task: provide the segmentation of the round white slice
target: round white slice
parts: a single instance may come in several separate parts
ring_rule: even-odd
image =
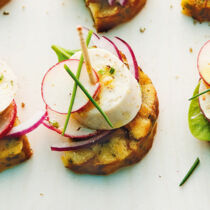
[[[65,63],[69,67],[72,72],[76,75],[77,69],[79,64],[79,60],[68,60],[59,63],[52,67],[45,75],[43,79],[42,86],[42,93],[43,99],[47,106],[51,109],[59,113],[64,113],[64,114],[68,113],[69,106],[72,95],[73,88],[74,84],[74,81],[66,71],[64,68]],[[99,82],[93,85],[90,81],[88,75],[85,65],[83,64],[80,77],[79,79],[80,81],[88,91],[93,98],[97,93],[99,86]],[[89,100],[78,86],[72,112],[78,111],[85,107],[88,104]]]
[[[92,67],[98,72],[101,88],[97,100],[98,103],[102,109],[106,114],[112,123],[114,128],[118,128],[123,126],[129,123],[135,117],[139,110],[142,102],[140,85],[139,84],[130,72],[124,63],[119,60],[116,56],[105,50],[95,48],[97,49],[90,49],[89,52]],[[108,130],[112,129],[108,124],[103,117],[96,108],[92,106],[92,108],[85,109],[81,112],[75,113],[75,118],[79,120],[83,124],[93,129],[104,130]],[[81,56],[81,52],[79,52],[73,55],[72,59],[77,59]],[[112,73],[108,70],[110,69]]]
[[[17,90],[17,81],[16,77],[11,70],[7,64],[1,61],[0,62],[0,113],[2,112],[10,105],[14,98],[15,94]]]
[[[199,100],[200,108],[205,117],[209,120],[210,120],[210,92],[208,92],[204,94],[200,96],[199,95]],[[210,85],[209,87],[202,79],[200,82],[199,93],[201,93],[207,90],[208,89],[210,89]]]
[[[198,69],[203,80],[209,85],[210,85],[210,39],[209,41],[204,44],[204,45],[201,49],[198,56]]]
[[[72,116],[71,115],[69,122],[64,136],[72,138],[85,138],[96,135],[98,131],[90,129],[82,125]],[[64,131],[63,130],[65,123],[67,115],[65,114],[60,114],[56,112],[49,109],[47,109],[48,119],[47,117],[48,124],[44,123],[47,127],[56,132],[60,134]]]

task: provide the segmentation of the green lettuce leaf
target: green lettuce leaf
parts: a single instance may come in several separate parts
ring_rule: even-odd
[[[198,97],[191,101],[189,109],[188,116],[189,127],[191,132],[194,137],[200,140],[209,141],[210,141],[210,123],[204,116],[200,109]],[[196,88],[193,95],[194,96],[199,93],[199,89],[200,83],[199,83]]]

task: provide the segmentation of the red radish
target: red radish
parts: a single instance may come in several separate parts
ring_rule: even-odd
[[[209,85],[210,85],[210,40],[206,42],[201,49],[198,55],[197,63],[197,67],[200,75],[205,82],[206,83]]]
[[[89,138],[87,137],[93,136],[97,134],[97,131],[88,128],[79,123],[73,116],[71,116],[65,133],[64,135],[65,137],[74,138]],[[60,134],[62,133],[65,124],[66,118],[66,114],[60,114],[47,108],[47,120],[46,120],[42,123],[48,128]]]
[[[61,146],[52,146],[51,149],[52,151],[56,151],[60,152],[76,150],[80,149],[85,148],[94,144],[98,142],[100,142],[106,139],[107,136],[113,132],[111,131],[102,131],[95,136],[85,140],[80,141],[68,142],[63,143]]]
[[[13,100],[9,107],[1,113],[0,114],[0,139],[1,139],[13,128],[16,117],[17,111],[17,109],[15,101]]]
[[[62,114],[67,114],[74,84],[74,82],[65,70],[63,65],[65,64],[69,67],[74,74],[76,74],[79,63],[79,60],[71,59],[58,63],[48,70],[43,79],[42,84],[42,96],[45,103],[52,110]],[[95,71],[94,72],[96,76],[97,80],[97,84],[92,84],[89,79],[85,64],[83,64],[80,77],[80,81],[86,88],[91,96],[95,98],[99,90],[100,86],[99,82],[98,77]],[[79,87],[77,91],[73,108],[71,113],[80,111],[88,104],[89,100],[81,90]]]
[[[35,113],[29,120],[24,123],[21,123],[20,125],[13,127],[10,131],[6,136],[7,137],[19,137],[28,133],[32,131],[38,127],[40,125],[41,125],[45,118],[46,118],[47,114],[45,110],[43,112],[43,110]]]
[[[200,96],[199,97],[199,102],[200,108],[203,114],[208,121],[210,121],[210,92],[204,94]],[[210,85],[209,87],[202,79],[200,82],[199,93],[201,93],[207,90],[208,89],[210,89]]]
[[[129,67],[129,68],[131,72],[134,76],[137,79],[135,80],[139,80],[139,76],[138,65],[135,55],[132,49],[129,44],[120,38],[119,37],[115,37],[114,40],[114,42],[118,48],[126,57]]]

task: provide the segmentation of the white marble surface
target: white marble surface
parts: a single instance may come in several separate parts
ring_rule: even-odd
[[[149,153],[139,164],[122,170],[112,175],[104,177],[100,176],[76,175],[64,168],[61,162],[59,153],[50,152],[50,145],[58,141],[59,137],[42,126],[32,133],[28,135],[34,152],[32,159],[27,162],[0,174],[0,210],[61,210],[65,209],[80,210],[165,210],[210,210],[210,144],[196,140],[189,132],[187,120],[187,115],[189,103],[187,99],[191,96],[198,79],[198,75],[196,67],[196,58],[201,45],[210,38],[210,28],[207,23],[194,25],[192,19],[181,15],[180,0],[152,0],[148,0],[147,5],[139,15],[129,23],[124,24],[109,32],[107,36],[117,35],[128,41],[133,47],[143,70],[151,77],[157,89],[160,102],[160,114],[157,133],[153,147]],[[19,106],[19,114],[22,121],[26,120],[42,103],[40,92],[40,82],[45,71],[56,62],[56,57],[50,47],[53,43],[64,47],[73,49],[79,46],[75,25],[81,24],[92,28],[92,21],[88,11],[85,7],[83,0],[13,0],[0,11],[0,57],[8,62],[19,78],[20,83],[16,101]],[[197,156],[202,162],[183,188],[177,186]],[[10,16],[2,16],[3,10],[10,11]],[[25,102],[26,107],[23,111],[20,107],[21,102]],[[143,34],[138,31],[141,27],[147,28]],[[188,52],[190,48],[194,49],[192,53]]]

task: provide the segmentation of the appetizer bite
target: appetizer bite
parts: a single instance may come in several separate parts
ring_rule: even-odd
[[[142,9],[146,2],[146,0],[84,0],[86,1],[86,5],[89,9],[93,18],[95,27],[98,32],[103,32],[108,30],[112,28],[121,23],[129,21],[131,19]]]
[[[181,4],[182,6],[182,10],[183,14],[187,15],[192,17],[200,22],[206,21],[210,21],[210,1],[208,0],[182,0]]]
[[[63,162],[66,167],[77,173],[86,173],[91,174],[106,175],[111,173],[122,167],[133,164],[141,160],[151,147],[156,130],[158,111],[158,100],[156,91],[151,81],[138,65],[134,54],[130,46],[123,40],[117,37],[112,41],[106,37],[101,37],[85,28],[78,27],[82,50],[68,50],[55,46],[52,47],[58,56],[59,62],[47,71],[43,79],[42,86],[42,93],[43,99],[46,104],[48,116],[44,123],[46,127],[62,135],[67,137],[66,141],[60,143],[60,146],[51,146],[52,151],[63,152],[62,157]],[[82,31],[87,34],[86,45],[82,35]],[[91,39],[93,45],[87,49]]]
[[[198,56],[197,62],[197,66],[200,76],[201,77],[197,86],[194,92],[193,97],[188,100],[192,100],[191,101],[188,114],[189,126],[190,130],[194,137],[195,137],[200,140],[210,141],[210,40],[208,40],[201,49]]]
[[[19,163],[23,162],[31,157],[32,153],[26,134],[31,131],[35,129],[45,119],[46,115],[45,111],[37,114],[31,119],[27,122],[20,124],[17,115],[17,107],[14,98],[17,88],[17,80],[15,76],[6,63],[0,61],[0,172]]]

